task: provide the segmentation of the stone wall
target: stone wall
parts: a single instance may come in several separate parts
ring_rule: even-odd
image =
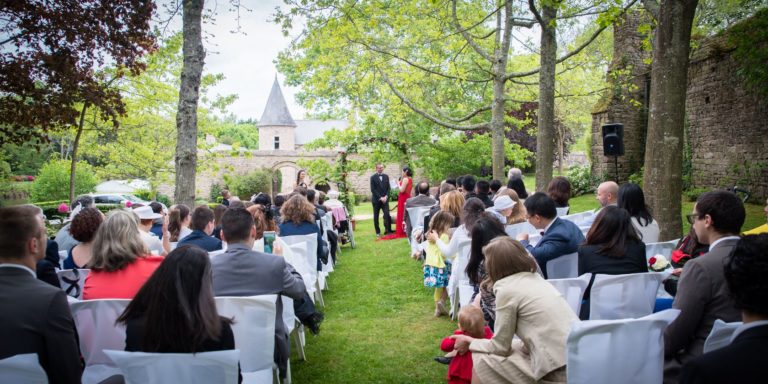
[[[697,188],[714,188],[738,186],[751,191],[752,195],[764,202],[768,192],[768,102],[746,88],[738,76],[739,66],[732,56],[732,48],[728,47],[723,37],[715,37],[704,43],[694,54],[689,65],[686,111],[689,124],[687,133],[692,155],[692,185]]]
[[[616,168],[613,156],[603,156],[602,125],[609,123],[622,123],[624,127],[624,156],[618,156],[618,182],[625,182],[632,173],[638,172],[643,165],[647,122],[645,105],[647,85],[649,81],[650,65],[646,64],[651,54],[642,48],[642,41],[647,37],[637,30],[642,23],[647,22],[645,13],[637,11],[628,13],[621,23],[614,26],[614,52],[608,75],[610,87],[606,95],[593,110],[591,158],[593,174],[607,180],[616,180]]]

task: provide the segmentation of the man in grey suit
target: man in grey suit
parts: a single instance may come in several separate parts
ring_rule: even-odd
[[[83,366],[81,361],[76,329],[64,291],[37,279],[34,270],[38,261],[44,258],[47,242],[45,228],[42,217],[42,211],[37,207],[29,205],[0,208],[0,360],[19,354],[36,353],[50,383],[80,383]]]
[[[434,198],[429,195],[430,186],[426,181],[422,181],[416,185],[416,196],[410,198],[406,200],[405,204],[406,212],[405,210],[406,224],[406,233],[410,236],[413,229],[411,226],[409,215],[407,209],[417,207],[431,207],[438,203]],[[420,226],[420,223],[416,224]]]
[[[679,280],[677,294],[673,303],[673,308],[680,309],[682,313],[665,329],[665,360],[664,383],[677,383],[681,365],[702,354],[704,343],[716,319],[720,319],[726,322],[740,321],[741,317],[728,293],[723,268],[731,252],[738,242],[742,226],[745,220],[745,209],[741,200],[733,193],[726,191],[714,191],[700,195],[691,215],[687,216],[700,242],[704,244],[710,244],[709,252],[686,263]]]
[[[227,251],[212,259],[213,287],[216,296],[249,296],[271,294],[285,295],[295,300],[301,300],[305,293],[305,285],[299,273],[281,257],[252,250],[256,235],[256,228],[253,218],[249,212],[241,208],[229,208],[223,216],[221,224],[222,228],[221,232],[222,240],[228,243]],[[280,375],[284,378],[287,371],[287,362],[290,355],[289,335],[282,319],[282,300],[278,297],[276,304],[277,312],[275,322],[275,361],[280,369]]]

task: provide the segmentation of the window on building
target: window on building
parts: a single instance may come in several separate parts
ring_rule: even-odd
[[[275,150],[280,149],[280,137],[278,136],[274,136],[274,148]]]

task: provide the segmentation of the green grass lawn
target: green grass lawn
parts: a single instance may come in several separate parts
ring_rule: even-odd
[[[445,381],[448,366],[435,363],[432,358],[441,354],[439,347],[440,340],[454,331],[456,326],[448,317],[434,318],[433,290],[423,287],[421,263],[408,258],[409,248],[406,239],[375,241],[372,220],[358,221],[355,233],[357,248],[344,247],[335,272],[330,275],[329,290],[324,292],[326,318],[319,336],[313,337],[308,334],[306,350],[307,361],[299,361],[294,350],[291,364],[294,381],[300,383],[437,383]]]

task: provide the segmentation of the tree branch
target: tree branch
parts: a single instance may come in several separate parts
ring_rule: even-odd
[[[393,93],[405,104],[413,111],[430,121],[434,123],[450,129],[465,131],[468,130],[487,130],[489,126],[488,123],[484,123],[469,125],[460,125],[447,122],[441,120],[422,110],[416,106],[408,99],[397,90],[383,70],[377,69],[380,74]]]
[[[654,19],[654,20],[658,20],[660,10],[660,6],[657,0],[642,0],[643,4],[645,8]]]
[[[473,49],[482,57],[488,61],[493,63],[493,58],[481,47],[475,42],[466,30],[462,28],[459,22],[456,11],[456,0],[452,0],[452,17],[455,28],[461,32],[461,34]]]

